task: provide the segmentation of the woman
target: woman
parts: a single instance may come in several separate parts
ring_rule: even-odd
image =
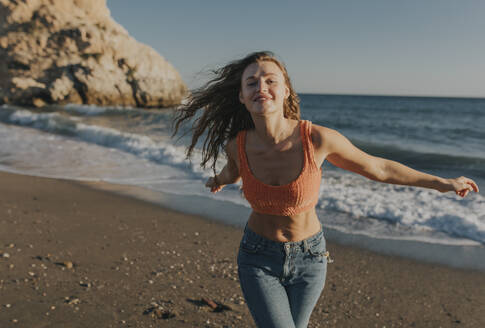
[[[376,181],[429,188],[443,192],[454,191],[463,198],[471,191],[478,192],[478,186],[469,178],[446,179],[417,171],[396,162],[369,155],[354,146],[342,135],[335,130],[300,120],[298,98],[292,87],[285,67],[269,52],[256,52],[215,71],[217,77],[192,94],[187,104],[181,107],[176,116],[175,135],[181,123],[195,115],[199,109],[203,109],[202,115],[192,125],[193,138],[187,152],[189,157],[199,137],[207,130],[202,155],[202,167],[211,159],[214,176],[208,179],[206,186],[213,192],[218,192],[228,184],[233,184],[242,178],[243,192],[253,210],[245,227],[237,258],[239,278],[244,296],[250,311],[258,327],[306,327],[313,309],[324,286],[328,256],[321,225],[315,211],[321,179],[321,166],[325,160],[339,167],[362,175]],[[218,175],[215,170],[215,163],[221,147],[225,148],[227,163]]]

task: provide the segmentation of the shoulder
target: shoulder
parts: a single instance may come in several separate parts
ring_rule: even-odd
[[[315,124],[312,124],[311,129],[311,137],[314,148],[319,149],[326,148],[330,145],[334,143],[339,141],[339,139],[343,137],[338,131],[333,129]]]

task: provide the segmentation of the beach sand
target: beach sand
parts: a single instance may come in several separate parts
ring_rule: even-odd
[[[243,299],[237,277],[236,255],[243,230],[198,217],[179,213],[142,201],[100,190],[78,182],[0,173],[0,327],[255,327]],[[329,265],[326,286],[312,315],[309,327],[485,327],[485,273],[451,268],[383,255],[330,242],[326,243],[335,262]],[[220,305],[214,311],[202,298],[210,299]]]

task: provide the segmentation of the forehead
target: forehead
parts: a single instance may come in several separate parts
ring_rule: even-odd
[[[283,73],[276,63],[269,61],[263,61],[261,62],[257,62],[249,64],[245,69],[243,73],[242,78],[244,80],[251,77],[256,77],[268,75],[272,74],[283,78]]]

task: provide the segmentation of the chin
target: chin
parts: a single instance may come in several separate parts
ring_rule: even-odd
[[[274,110],[267,108],[260,108],[262,109],[254,110],[253,109],[252,114],[259,116],[266,116],[271,115],[276,113],[276,110]]]
[[[264,103],[258,103],[254,105],[249,109],[247,110],[251,113],[253,113],[259,115],[270,114],[274,113],[278,111],[274,104],[270,103],[262,102]]]

